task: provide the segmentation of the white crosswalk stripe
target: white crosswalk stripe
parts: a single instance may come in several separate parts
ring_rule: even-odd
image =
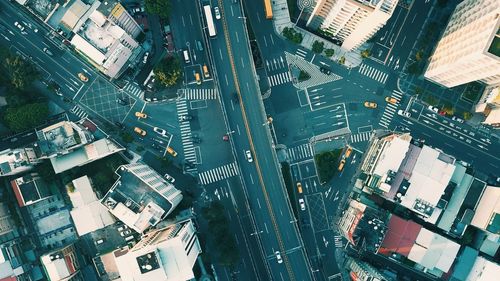
[[[289,158],[291,162],[299,161],[313,157],[313,152],[312,148],[309,143],[307,143],[292,147],[287,149],[288,154],[288,158]]]
[[[306,57],[307,53],[306,51],[299,49],[297,49],[296,54],[296,55],[301,57],[304,58]]]
[[[273,75],[269,77],[268,76],[269,83],[271,87],[274,86],[286,83],[292,81],[291,74],[290,76],[289,72],[283,72],[285,73],[281,73]]]
[[[134,83],[130,83],[125,86],[124,91],[131,95],[139,98],[142,99],[144,95],[144,90],[142,90],[138,84]]]
[[[206,100],[217,99],[217,93],[215,89],[185,89],[184,91],[185,95],[185,99],[190,100]]]
[[[314,65],[303,59],[303,57],[299,57],[285,52],[286,59],[288,64],[292,64],[296,66],[303,71],[307,72],[311,78],[301,82],[298,82],[295,84],[298,88],[303,89],[335,81],[342,79],[342,77],[333,73],[329,75],[325,74],[321,72],[318,66]]]
[[[197,163],[195,148],[192,141],[192,136],[190,122],[181,122],[180,125],[181,137],[181,141],[183,146],[184,156],[186,161],[193,163]],[[188,113],[187,103],[185,99],[177,100],[176,107],[177,105],[177,112],[178,116],[185,115]],[[196,166],[191,168],[187,167],[185,171],[192,172],[197,172]]]
[[[77,105],[76,105],[69,111],[73,113],[81,119],[83,119],[87,117],[88,115],[82,108]]]
[[[362,64],[359,69],[358,72],[365,76],[366,76],[383,84],[385,84],[386,81],[388,77],[388,74],[384,72],[374,68],[365,64]]]
[[[372,132],[362,132],[364,133],[360,133],[351,135],[350,140],[351,143],[353,143],[367,141],[371,138],[372,134]]]
[[[387,105],[385,108],[381,118],[378,124],[385,128],[388,128],[393,117],[397,111],[398,109],[399,103],[403,94],[399,91],[393,90],[391,96],[397,100],[396,104],[387,103]]]
[[[342,238],[341,236],[335,235],[334,237],[335,245],[338,249],[339,248],[343,247],[343,243]]]
[[[224,179],[238,175],[238,170],[237,166],[235,162],[234,162],[206,171],[205,171],[199,174],[199,179],[202,185],[207,185]]]

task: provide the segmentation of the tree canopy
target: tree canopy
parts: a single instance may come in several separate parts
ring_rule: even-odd
[[[312,47],[312,51],[317,54],[319,54],[323,52],[324,48],[324,42],[316,41],[314,41]]]
[[[182,79],[183,75],[180,62],[178,56],[169,56],[164,59],[156,66],[154,70],[155,76],[158,80],[161,85],[165,87],[170,87],[175,85]]]
[[[5,123],[12,131],[19,132],[23,131],[27,129],[32,128],[38,125],[43,121],[47,119],[49,112],[47,103],[33,103],[15,107],[7,108],[5,112],[4,119]]]
[[[145,6],[147,13],[152,14],[158,15],[159,17],[163,19],[167,19],[169,18],[172,7],[170,0],[145,0]]]

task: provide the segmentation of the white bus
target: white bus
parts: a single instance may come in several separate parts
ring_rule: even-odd
[[[212,15],[212,13],[210,5],[205,5],[204,8],[205,16],[207,24],[208,29],[208,33],[210,37],[212,37],[216,36],[216,31]]]

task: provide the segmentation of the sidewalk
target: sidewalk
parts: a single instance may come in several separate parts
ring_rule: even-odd
[[[280,34],[285,27],[292,27],[303,35],[303,39],[300,45],[307,49],[312,50],[312,46],[315,41],[324,42],[324,49],[334,49],[335,53],[331,58],[325,57],[337,63],[342,56],[346,57],[344,65],[349,68],[352,68],[358,66],[362,63],[362,58],[360,54],[361,50],[367,49],[368,47],[364,45],[353,51],[348,51],[318,36],[295,25],[295,23],[291,22],[288,9],[287,0],[272,0],[273,12],[273,20],[275,31],[280,37],[284,37]]]

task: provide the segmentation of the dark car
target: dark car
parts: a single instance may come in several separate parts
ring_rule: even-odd
[[[327,75],[331,75],[331,73],[332,73],[330,69],[325,67],[320,67],[320,71],[325,74]]]
[[[128,105],[128,102],[121,98],[118,98],[116,101],[117,103],[124,106]]]
[[[195,136],[191,137],[192,142],[196,144],[200,144],[201,143],[201,139],[198,137]]]
[[[194,118],[190,115],[183,115],[181,116],[180,117],[180,121],[189,121],[193,119]]]

